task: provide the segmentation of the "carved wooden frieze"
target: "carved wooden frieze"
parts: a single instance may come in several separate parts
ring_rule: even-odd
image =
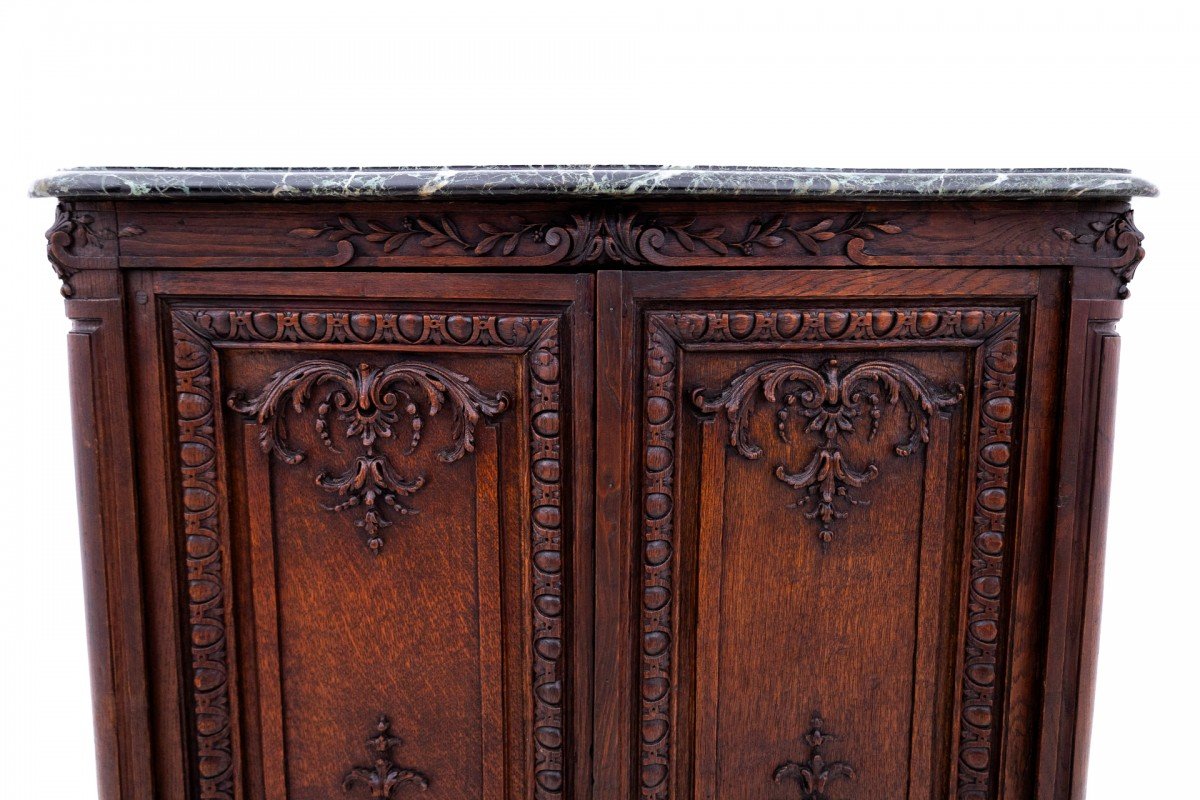
[[[403,475],[381,447],[384,441],[396,437],[401,423],[406,421],[410,436],[405,455],[412,454],[420,445],[427,416],[435,416],[444,406],[453,417],[452,442],[437,453],[440,460],[449,464],[474,451],[474,429],[481,418],[493,418],[509,407],[509,396],[502,392],[490,396],[475,387],[468,377],[430,363],[401,360],[379,368],[361,362],[356,368],[330,359],[307,360],[273,375],[257,396],[247,400],[238,390],[229,394],[228,406],[259,424],[261,447],[291,466],[302,462],[306,455],[289,444],[283,420],[288,409],[304,414],[313,395],[321,394],[312,420],[321,443],[332,452],[339,452],[331,433],[331,417],[336,416],[346,440],[358,439],[362,452],[337,475],[317,474],[316,484],[340,499],[327,509],[337,512],[355,509],[360,517],[354,524],[365,532],[369,549],[377,555],[383,546],[382,529],[393,524],[387,516],[387,506],[400,516],[417,512],[403,500],[425,486],[426,475]]]
[[[596,209],[542,222],[518,216],[504,222],[478,221],[472,233],[466,221],[446,213],[434,215],[408,215],[392,223],[343,215],[319,226],[292,228],[289,236],[356,243],[351,249],[338,248],[346,264],[361,254],[357,247],[367,247],[366,254],[402,253],[405,249],[427,252],[444,245],[470,256],[513,256],[522,245],[545,265],[564,264],[572,265],[618,263],[629,265],[660,263],[677,255],[746,256],[777,250],[782,254],[791,250],[808,256],[841,255],[854,261],[863,257],[867,242],[879,235],[902,234],[901,226],[883,219],[871,219],[863,212],[831,216],[764,215],[737,227],[693,217],[671,217]]]
[[[729,424],[729,444],[746,459],[759,459],[763,449],[751,441],[748,428],[758,393],[776,408],[776,433],[782,441],[791,444],[793,421],[799,421],[803,434],[814,434],[820,443],[807,464],[794,473],[781,463],[774,470],[776,477],[799,493],[793,507],[803,510],[805,518],[820,520],[818,536],[823,546],[832,541],[834,521],[846,518],[848,507],[870,503],[852,493],[877,477],[880,469],[874,462],[860,466],[851,463],[842,448],[845,439],[855,434],[855,422],[862,417],[870,418],[868,438],[874,438],[887,407],[898,407],[908,414],[909,438],[891,447],[897,456],[908,457],[929,440],[929,427],[932,416],[959,403],[964,393],[961,384],[943,389],[933,386],[917,369],[900,361],[864,360],[841,373],[838,359],[828,359],[818,371],[797,358],[765,360],[742,371],[722,390],[712,397],[701,387],[693,391],[693,403],[704,413],[724,412]]]
[[[436,208],[410,201],[317,207],[244,204],[236,245],[213,216],[160,204],[117,204],[123,227],[140,232],[113,254],[123,267],[354,268],[533,268],[614,265],[684,267],[1039,267],[1072,266],[1110,268],[1126,283],[1137,263],[1140,240],[1124,202],[1094,203],[1085,208],[1065,203],[1045,207],[944,202],[896,202],[866,205],[752,201],[696,203],[607,200],[550,206],[526,202],[497,205],[466,201]]]
[[[273,343],[429,346],[482,350],[521,356],[528,379],[528,415],[531,507],[529,596],[532,616],[527,645],[534,669],[527,687],[531,707],[529,752],[536,800],[559,800],[563,795],[563,687],[565,678],[563,617],[565,613],[562,501],[561,372],[557,316],[383,312],[378,311],[219,308],[176,308],[171,311],[178,483],[181,498],[191,665],[190,736],[196,759],[192,772],[198,800],[235,800],[238,775],[230,692],[230,541],[225,530],[218,434],[220,402],[216,384],[218,348],[233,343]],[[326,412],[302,400],[300,410],[315,411],[314,422],[334,414],[359,444],[371,424],[376,445],[381,438],[382,417],[370,415],[388,409],[397,416],[386,425],[414,419],[399,395],[388,399],[382,370],[363,372],[336,361],[339,367],[292,376],[292,380],[315,380],[314,374],[329,374],[329,388],[346,399],[331,398]],[[499,409],[501,395],[487,395],[445,370],[428,374],[428,364],[412,361],[416,383],[448,396],[454,386],[472,412],[461,411],[464,426]],[[296,399],[286,371],[259,395],[259,411]],[[269,413],[263,420],[272,449],[278,443],[287,451],[286,435],[271,428],[277,418]],[[457,457],[468,451],[468,432],[460,428],[445,455]],[[426,393],[421,402],[427,411],[431,401]]]
[[[424,791],[429,787],[430,781],[427,776],[413,768],[398,765],[392,759],[392,750],[402,745],[404,741],[391,733],[391,723],[387,716],[381,712],[375,726],[376,734],[366,740],[366,748],[373,761],[371,765],[351,768],[344,776],[342,782],[343,789],[348,791],[357,786],[362,786],[369,790],[370,796],[379,800],[389,800],[398,789],[410,784]]]
[[[966,621],[962,667],[957,676],[961,701],[956,779],[959,800],[984,800],[993,786],[997,727],[1000,641],[1006,618],[1002,592],[1009,506],[1009,464],[1013,457],[1021,312],[1019,308],[886,307],[672,312],[657,311],[646,314],[643,371],[642,571],[640,681],[641,761],[640,786],[643,800],[668,800],[672,795],[673,732],[676,725],[674,646],[677,588],[675,513],[680,357],[690,348],[847,343],[910,343],[923,347],[939,345],[974,348],[982,364],[983,376],[972,404],[977,414],[976,459]],[[899,447],[917,447],[932,415],[960,403],[959,387],[936,387],[912,370],[896,380],[913,384],[898,389],[897,401],[909,412],[914,438]],[[850,372],[835,377],[814,370],[817,390],[838,388],[829,414],[818,413],[807,420],[836,421]],[[750,369],[742,386],[761,392],[761,375]],[[878,403],[851,401],[851,406],[866,411],[891,397],[885,385]],[[789,415],[817,401],[816,391],[811,401],[798,396]],[[885,362],[902,366],[893,356]],[[833,499],[841,497],[834,482]]]
[[[808,755],[805,761],[799,762],[790,760],[776,768],[773,774],[774,782],[778,784],[786,780],[794,781],[799,789],[801,800],[829,800],[828,786],[840,780],[855,780],[857,776],[855,769],[847,761],[827,761],[824,754],[826,744],[838,738],[823,729],[825,724],[819,713],[814,712],[810,724],[810,728],[803,738],[808,747]]]

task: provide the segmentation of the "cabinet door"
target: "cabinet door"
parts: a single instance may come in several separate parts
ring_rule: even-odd
[[[598,627],[598,651],[633,642],[628,662],[597,661],[598,695],[632,675],[633,718],[627,728],[637,767],[620,793],[649,799],[920,798],[1022,796],[1033,685],[1025,654],[1037,626],[1021,616],[1031,600],[1012,589],[1014,569],[1035,570],[1037,525],[1046,509],[1042,487],[1018,488],[1020,467],[1046,470],[1048,447],[1022,420],[1044,418],[1053,402],[1053,372],[1028,369],[1035,354],[1048,363],[1054,342],[1053,284],[1028,271],[832,271],[602,275],[597,305],[624,311],[600,336],[626,342],[635,368],[620,400],[632,413],[625,446],[601,443],[597,486],[626,486],[623,508],[601,489],[597,587],[602,597],[635,596],[635,609],[621,625]],[[597,751],[598,781],[619,787],[622,780]],[[616,373],[615,360],[601,358],[600,381]]]
[[[144,404],[164,400],[165,486],[156,484],[153,448],[146,448],[147,496],[170,496],[175,510],[146,531],[153,562],[168,564],[154,579],[156,625],[181,643],[181,708],[173,708],[166,677],[159,693],[166,741],[173,720],[181,731],[188,795],[198,799],[322,800],[334,796],[462,798],[560,798],[573,796],[568,768],[588,743],[571,732],[586,729],[586,664],[567,639],[568,630],[587,630],[587,610],[576,620],[574,563],[589,563],[590,508],[572,486],[588,477],[591,415],[591,278],[587,276],[446,276],[356,273],[191,275],[165,272],[133,277],[141,361]],[[170,646],[156,649],[160,672],[170,672]]]

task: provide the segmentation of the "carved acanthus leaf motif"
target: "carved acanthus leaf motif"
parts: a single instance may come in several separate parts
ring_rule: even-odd
[[[589,263],[622,263],[631,265],[641,263],[645,260],[638,251],[638,244],[644,229],[637,224],[635,215],[613,212],[572,214],[572,224],[564,229],[571,246],[565,262],[575,265]],[[554,244],[559,234],[557,229],[551,229],[549,243]]]
[[[64,297],[71,297],[74,291],[70,280],[79,269],[70,263],[79,251],[90,248],[102,250],[105,242],[142,234],[144,229],[135,225],[127,225],[116,231],[110,228],[97,228],[97,217],[89,212],[77,211],[68,203],[59,203],[56,208],[55,221],[45,234],[48,244],[48,255],[56,274],[62,282],[61,293]]]
[[[1113,273],[1117,275],[1120,281],[1118,296],[1123,299],[1129,297],[1130,293],[1128,286],[1145,254],[1144,250],[1141,246],[1144,236],[1133,223],[1133,209],[1115,214],[1107,221],[1096,221],[1089,224],[1089,230],[1077,234],[1067,228],[1055,227],[1055,232],[1061,239],[1075,244],[1090,245],[1096,253],[1106,246],[1119,250],[1121,263],[1112,267]]]
[[[827,785],[841,779],[854,780],[858,777],[853,767],[846,761],[827,762],[822,751],[826,743],[836,738],[831,734],[823,730],[824,723],[819,713],[814,713],[810,723],[810,730],[803,738],[809,749],[807,760],[802,762],[788,761],[776,768],[773,776],[775,783],[781,783],[785,780],[795,780],[800,790],[800,800],[829,800],[830,796],[826,792]]]
[[[389,718],[381,713],[376,724],[376,735],[366,740],[367,752],[373,759],[373,765],[353,768],[344,776],[342,784],[344,790],[348,791],[359,784],[369,789],[371,797],[381,800],[388,800],[397,789],[406,784],[413,784],[423,791],[427,789],[430,782],[428,777],[415,769],[397,765],[392,760],[391,751],[402,744],[402,739],[391,734]]]
[[[355,524],[365,530],[368,546],[377,554],[383,545],[381,530],[393,523],[384,515],[384,504],[402,515],[417,513],[401,499],[417,492],[427,482],[424,476],[405,477],[396,470],[387,455],[377,450],[381,440],[394,438],[400,420],[407,419],[411,434],[405,455],[413,453],[420,443],[425,422],[422,403],[431,417],[447,405],[453,415],[452,442],[437,453],[442,462],[453,462],[474,449],[474,428],[482,416],[491,417],[507,409],[509,400],[504,392],[490,397],[475,387],[466,376],[430,364],[408,361],[394,363],[380,369],[361,363],[356,370],[339,362],[316,358],[275,374],[258,395],[247,401],[238,391],[229,394],[228,407],[254,420],[260,427],[260,445],[288,464],[299,464],[305,454],[289,445],[283,417],[289,405],[296,414],[303,413],[313,393],[321,387],[329,387],[316,408],[315,429],[323,445],[337,453],[330,429],[330,416],[336,411],[346,439],[359,439],[363,452],[339,475],[318,474],[316,481],[320,487],[344,499],[328,509],[337,512],[362,505],[362,516]]]
[[[795,359],[774,359],[752,365],[734,378],[723,391],[711,399],[699,388],[693,392],[693,402],[704,413],[723,411],[729,423],[729,443],[746,459],[758,459],[763,450],[749,439],[749,426],[757,394],[778,407],[776,430],[781,441],[791,443],[790,423],[793,418],[804,419],[803,433],[815,433],[821,442],[806,466],[792,474],[782,464],[776,467],[775,476],[801,494],[793,507],[805,509],[805,517],[820,519],[819,537],[824,545],[832,540],[832,523],[848,515],[847,506],[868,504],[851,493],[878,476],[879,470],[874,462],[859,468],[848,461],[843,450],[844,440],[855,432],[855,421],[864,415],[870,419],[868,438],[876,436],[885,406],[901,406],[908,413],[909,438],[893,446],[896,456],[907,457],[929,440],[929,423],[934,415],[960,402],[964,388],[955,385],[942,392],[914,368],[901,362],[877,360],[861,362],[841,375],[836,358],[828,360],[820,372]]]
[[[791,239],[800,246],[802,255],[819,256],[843,255],[855,262],[865,243],[879,234],[892,235],[903,232],[899,225],[889,221],[869,221],[863,212],[848,215],[839,225],[834,217],[799,219],[785,214],[751,220],[741,232],[719,225],[705,228],[694,218],[674,219],[604,208],[574,214],[557,222],[532,223],[519,218],[506,228],[490,222],[478,222],[478,235],[463,234],[464,226],[447,214],[407,216],[395,225],[374,220],[360,221],[345,214],[321,226],[292,228],[288,234],[301,238],[323,238],[333,242],[356,241],[378,245],[381,256],[395,253],[410,239],[426,249],[451,244],[470,256],[513,256],[524,240],[545,246],[548,254],[558,253],[555,263],[574,265],[616,263],[631,265],[650,263],[649,255],[660,254],[669,234],[688,256],[702,249],[713,256],[753,256],[757,251],[781,248]]]

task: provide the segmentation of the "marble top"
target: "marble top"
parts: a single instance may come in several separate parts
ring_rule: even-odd
[[[834,169],[763,167],[586,165],[550,166],[464,166],[297,168],[208,168],[96,167],[61,171],[34,183],[29,194],[34,197],[84,198],[89,197],[156,198],[219,197],[276,198],[341,198],[560,195],[592,197],[624,197],[640,195],[754,196],[887,199],[1027,199],[1120,198],[1157,195],[1157,187],[1125,170],[1100,168],[1012,169]]]

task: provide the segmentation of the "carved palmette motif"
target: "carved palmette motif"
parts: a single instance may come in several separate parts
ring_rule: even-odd
[[[860,466],[851,463],[843,449],[844,440],[855,433],[855,424],[861,416],[869,419],[868,437],[874,438],[887,407],[901,407],[908,417],[909,438],[892,446],[896,456],[907,457],[928,441],[931,417],[959,403],[964,389],[956,385],[944,390],[934,386],[913,366],[897,361],[873,360],[860,362],[842,373],[837,359],[828,359],[819,371],[796,359],[770,359],[747,368],[718,393],[710,397],[702,387],[693,392],[693,402],[703,413],[723,412],[729,424],[729,443],[742,457],[754,460],[762,456],[762,448],[750,440],[749,426],[757,394],[776,407],[776,431],[781,440],[790,444],[792,420],[800,420],[803,433],[815,435],[820,443],[806,465],[792,473],[782,463],[774,469],[776,477],[799,493],[793,506],[804,511],[806,518],[820,520],[819,537],[824,546],[833,539],[832,524],[848,515],[847,507],[869,503],[853,492],[878,476],[879,468],[874,462]]]
[[[392,761],[392,750],[402,745],[403,741],[391,733],[391,723],[387,716],[381,712],[375,725],[376,734],[366,740],[367,753],[372,757],[372,765],[351,768],[344,776],[342,782],[343,789],[348,791],[358,786],[368,789],[371,797],[380,800],[389,800],[398,789],[406,785],[413,785],[423,791],[429,787],[430,782],[427,776],[413,768],[401,766]]]
[[[474,386],[468,377],[432,364],[410,361],[395,362],[380,368],[363,363],[354,368],[339,362],[316,358],[276,373],[256,397],[247,400],[239,391],[229,394],[228,407],[254,420],[260,427],[260,444],[290,466],[304,461],[305,454],[289,445],[283,417],[289,406],[297,414],[305,412],[314,393],[323,393],[314,413],[314,427],[323,445],[333,452],[338,452],[330,431],[332,417],[336,417],[347,440],[357,438],[363,452],[338,475],[317,474],[316,485],[342,499],[327,509],[337,512],[355,508],[361,514],[355,524],[365,532],[369,549],[378,555],[383,545],[382,529],[393,524],[386,514],[385,505],[401,516],[417,512],[402,499],[418,492],[426,483],[425,475],[403,476],[381,448],[382,441],[393,438],[402,419],[407,421],[410,439],[405,454],[414,453],[421,441],[427,415],[434,416],[445,406],[453,416],[452,442],[437,453],[441,461],[451,464],[474,450],[474,430],[481,418],[492,418],[507,409],[510,398],[502,392],[490,397]]]
[[[828,786],[840,780],[855,780],[857,776],[855,769],[847,761],[827,761],[824,754],[825,745],[838,737],[824,730],[824,723],[819,712],[814,712],[810,724],[810,728],[803,738],[808,747],[808,755],[805,761],[787,761],[776,768],[772,776],[776,784],[787,780],[795,782],[800,792],[800,800],[829,800],[830,796],[826,791]]]

